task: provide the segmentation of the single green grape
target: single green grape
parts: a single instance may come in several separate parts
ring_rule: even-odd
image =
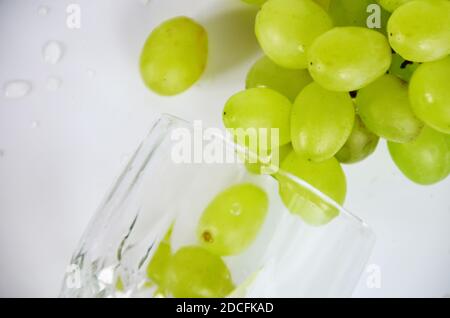
[[[168,264],[169,264],[171,256],[171,248],[169,244],[164,242],[161,242],[158,247],[149,264],[147,268],[147,276],[155,283],[162,288],[165,284],[165,276]]]
[[[277,172],[281,163],[292,150],[292,145],[289,143],[278,148],[278,158],[273,152],[270,152],[269,156],[261,159],[257,158],[253,159],[246,159],[245,165],[248,171],[255,174],[273,174]]]
[[[369,6],[375,2],[372,0],[333,0],[330,4],[329,11],[328,9],[329,14],[332,19],[335,26],[347,26],[368,27],[368,19],[372,14],[371,12],[367,12]],[[379,31],[385,34],[387,33],[386,28],[390,13],[381,8],[380,15],[380,28],[375,28],[373,29]]]
[[[346,179],[343,171],[339,163],[334,157],[330,159],[320,162],[312,162],[300,156],[293,151],[287,157],[282,163],[281,169],[307,182],[335,201],[340,204],[344,203],[346,192]],[[290,212],[299,215],[303,221],[311,225],[317,226],[327,224],[339,214],[339,210],[326,202],[320,197],[280,172],[277,176],[279,183],[279,192],[283,202]]]
[[[246,249],[255,239],[264,222],[268,208],[268,197],[264,190],[257,186],[250,183],[242,183],[228,188],[217,195],[208,205],[201,216],[197,229],[197,236],[201,246],[218,255],[234,255],[239,253]]]
[[[393,49],[405,59],[416,62],[427,62],[436,60],[444,57],[450,53],[450,2],[446,0],[415,0],[407,3],[395,10],[388,21],[388,29],[389,41]]]
[[[116,285],[115,286],[116,290],[120,292],[124,292],[124,286],[122,278],[119,276],[116,281]]]
[[[272,89],[282,94],[294,102],[296,97],[303,88],[312,81],[312,79],[307,70],[294,70],[281,67],[276,64],[267,57],[261,57],[252,67],[247,75],[246,84],[246,88],[265,87]]]
[[[427,124],[437,130],[450,135],[450,55],[440,60],[426,63],[418,67],[411,79],[409,87],[409,96],[411,103],[412,109],[417,116]]]
[[[222,259],[218,256],[201,247],[195,246],[188,246],[179,249],[172,258],[167,273],[167,287],[174,297],[181,298],[219,298],[227,296],[234,288],[230,272]]]
[[[140,61],[140,72],[146,86],[158,94],[169,96],[178,94],[186,90],[194,84],[200,77],[204,71],[207,62],[208,48],[208,43],[207,34],[204,28],[196,22],[189,18],[185,17],[177,17],[166,21],[154,29],[146,41],[142,50]]]
[[[358,108],[358,112],[362,120],[369,130],[379,136],[391,141],[402,143],[414,140],[419,134],[423,126],[423,124],[414,114],[411,108],[408,96],[408,85],[393,75],[387,74],[358,91],[355,101]]]
[[[328,10],[330,6],[330,3],[333,1],[331,0],[314,0],[316,3],[320,5],[323,9]]]
[[[335,157],[338,161],[342,163],[349,164],[359,162],[363,160],[373,153],[378,145],[379,137],[370,131],[366,127],[358,115],[356,115],[354,125],[351,133],[344,145],[337,153]]]
[[[258,5],[260,6],[264,4],[267,0],[241,0],[249,4],[253,4]]]
[[[273,90],[268,88],[252,88],[240,92],[232,96],[227,102],[224,108],[223,115],[223,120],[225,127],[231,130],[238,143],[249,148],[255,153],[259,153],[260,149],[268,149],[281,146],[290,142],[290,114],[292,105],[288,98]],[[246,131],[250,137],[253,132],[257,139],[251,137],[243,139]],[[260,133],[260,129],[267,133],[266,138]],[[278,136],[272,134],[272,129],[274,129]],[[252,140],[256,140],[258,144],[252,143]]]
[[[450,175],[450,135],[446,135],[446,140],[448,148],[447,156],[448,168],[448,172]]]
[[[172,231],[172,226],[171,226],[162,241],[161,241],[147,267],[147,277],[154,283],[158,286],[158,292],[161,292],[162,294],[166,294],[166,275],[168,266],[172,256],[171,251],[170,239]]]
[[[265,54],[277,64],[285,68],[298,69],[307,68],[307,63],[306,54],[315,38],[332,27],[332,22],[324,9],[316,3],[310,0],[269,0],[263,6],[257,15],[255,25],[256,36]]]
[[[304,88],[297,98],[292,109],[291,116],[291,136],[293,148],[297,153],[308,159],[315,161],[321,161],[326,160],[334,156],[344,144],[351,133],[354,122],[355,114],[353,103],[349,94],[341,92],[335,92],[324,89],[318,84],[314,82]]]
[[[408,61],[403,58],[402,58],[399,54],[395,53],[392,56],[392,61],[391,66],[388,73],[392,74],[396,76],[404,81],[409,82],[416,69],[418,68],[420,64],[415,62]]]
[[[377,0],[378,3],[386,10],[390,12],[392,12],[397,9],[397,8],[410,1],[412,0]]]
[[[446,140],[448,136],[436,131],[426,125],[418,138],[412,142],[400,144],[392,142],[388,142],[388,146],[392,159],[405,176],[416,183],[424,185],[433,184],[445,178],[450,172],[448,167],[449,153],[449,147]]]
[[[356,27],[336,27],[318,37],[311,46],[308,53],[309,69],[312,78],[319,84],[328,90],[347,92],[357,90],[367,85],[382,75],[389,69],[391,62],[391,50],[385,37],[380,33],[366,28]]]

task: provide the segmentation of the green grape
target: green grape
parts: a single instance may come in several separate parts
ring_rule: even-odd
[[[227,102],[224,108],[223,115],[223,121],[226,128],[231,129],[238,143],[251,149],[255,154],[262,149],[268,149],[286,144],[290,142],[290,114],[292,106],[291,102],[284,96],[271,89],[265,88],[252,88],[240,92],[231,97]],[[248,137],[244,140],[240,140],[243,134],[241,130],[258,133],[261,128],[267,132],[267,138],[263,138],[262,134],[257,134],[258,140],[257,147],[252,145]],[[271,129],[278,129],[278,138],[272,134]]]
[[[249,4],[251,4],[260,5],[260,6],[264,4],[267,0],[241,0]]]
[[[117,279],[115,287],[117,291],[122,292],[124,292],[125,288],[124,290],[124,285],[121,277],[119,276]]]
[[[264,158],[261,160],[258,159],[257,161],[248,159],[245,163],[247,170],[255,174],[272,174],[277,172],[281,163],[284,159],[292,150],[292,145],[289,143],[278,148],[278,158],[274,157],[273,152],[269,153],[269,158]]]
[[[450,55],[445,58],[437,61],[425,63],[418,67],[410,82],[409,93],[412,109],[417,116],[427,124],[437,130],[450,135]]]
[[[265,54],[277,64],[285,68],[300,69],[307,67],[307,51],[315,38],[332,27],[332,23],[330,18],[321,6],[310,0],[268,0],[257,15],[256,19],[255,28],[256,36]]]
[[[446,0],[429,0],[425,1],[419,0],[408,2],[393,12],[388,22],[388,29],[389,41],[393,49],[405,59],[416,62],[427,62],[436,60],[446,56],[450,53],[450,2]]]
[[[329,14],[332,19],[335,26],[347,26],[368,27],[368,19],[372,14],[371,12],[367,12],[369,5],[373,4],[374,0],[333,0],[330,4],[329,11],[328,9]],[[390,14],[385,10],[381,9],[380,16],[380,29],[376,28],[373,29],[378,30],[385,34],[386,34],[386,30],[387,22],[389,18]]]
[[[392,12],[397,9],[397,8],[410,1],[412,0],[377,0],[378,3],[386,10],[390,12]]]
[[[206,66],[208,50],[208,45],[207,34],[204,28],[194,21],[186,17],[177,17],[166,21],[154,29],[146,41],[142,50],[140,61],[140,72],[146,86],[158,94],[170,96],[178,94],[186,90],[194,84],[201,76]]]
[[[170,260],[171,254],[171,249],[169,244],[162,242],[158,247],[154,255],[147,268],[147,276],[154,282],[159,285],[164,285],[164,279],[167,266]]]
[[[448,172],[450,175],[450,135],[448,135],[446,136],[446,140],[448,147],[447,157],[448,167]]]
[[[316,3],[320,5],[323,9],[328,10],[330,6],[331,0],[314,0]]]
[[[328,91],[316,83],[311,83],[303,89],[297,98],[292,109],[291,118],[291,136],[293,148],[297,153],[305,157],[314,161],[322,161],[333,157],[345,143],[352,130],[355,116],[354,107],[351,98],[348,93]]]
[[[445,178],[450,172],[448,168],[449,152],[449,148],[446,140],[447,136],[426,126],[414,142],[399,144],[400,143],[388,142],[389,151],[393,160],[402,173],[411,180],[419,184],[426,185],[435,183]]]
[[[204,211],[200,219],[197,229],[197,233],[198,239],[201,245],[210,251],[218,255],[234,255],[240,253],[250,245],[256,237],[265,219],[268,208],[268,198],[265,192],[258,186],[248,183],[242,183],[228,188],[216,196],[209,204]]]
[[[358,115],[356,115],[354,125],[351,133],[349,137],[344,145],[338,152],[335,157],[339,162],[348,164],[355,163],[361,161],[366,158],[375,151],[377,145],[380,138],[366,128],[366,127]]]
[[[391,61],[391,50],[385,37],[380,33],[366,28],[356,27],[336,27],[318,37],[309,50],[308,57],[310,74],[315,81],[325,88],[335,91],[352,91],[360,89],[385,73],[389,68]]]
[[[303,88],[312,81],[312,79],[307,70],[297,70],[287,69],[279,66],[266,57],[261,57],[252,67],[247,75],[246,84],[246,88],[263,87],[270,88],[282,94],[294,102],[296,97]]]
[[[344,201],[346,193],[346,179],[343,171],[338,161],[334,158],[329,159],[318,163],[309,161],[292,151],[282,163],[281,169],[307,182],[341,205]],[[297,214],[308,224],[317,226],[326,224],[338,215],[339,211],[312,192],[281,173],[276,176],[279,182],[279,191],[283,202],[292,213]]]
[[[408,89],[407,84],[391,74],[386,74],[374,82],[363,88],[359,91],[355,101],[358,108],[359,115],[367,128],[379,136],[391,141],[402,143],[414,140],[419,134],[423,126],[423,124],[414,114],[411,108],[408,96]]]
[[[158,285],[158,292],[161,292],[162,294],[166,294],[166,275],[168,266],[172,256],[171,251],[170,240],[172,229],[171,227],[159,245],[147,267],[147,277],[154,283]]]
[[[209,252],[203,248],[195,246],[187,246],[179,249],[174,255],[170,263],[167,273],[167,284],[168,288],[174,297],[181,298],[219,298],[224,297],[230,293],[234,288],[230,273],[224,261],[218,256]]]
[[[395,53],[392,56],[392,61],[391,66],[389,70],[389,73],[394,75],[403,80],[407,82],[409,82],[413,74],[420,64],[415,62],[408,61],[403,58],[399,55],[399,54]]]

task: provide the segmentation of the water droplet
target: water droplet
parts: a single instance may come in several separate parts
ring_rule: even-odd
[[[44,45],[43,50],[43,58],[46,63],[51,64],[55,64],[59,62],[62,57],[63,53],[63,48],[61,43],[57,41],[49,41]]]
[[[88,69],[87,72],[88,76],[92,78],[94,78],[96,74],[95,71],[96,70],[90,69]]]
[[[62,82],[59,78],[55,77],[48,77],[46,83],[46,89],[50,91],[55,91],[60,87]]]
[[[31,90],[31,86],[30,82],[23,80],[14,80],[16,81],[11,81],[5,84],[4,89],[4,93],[5,97],[10,98],[20,98],[26,96]]]
[[[146,5],[149,3],[149,0],[140,0],[141,4]]]
[[[305,50],[304,46],[301,44],[299,45],[298,46],[298,50],[303,53]]]
[[[0,157],[3,157],[5,155],[5,151],[2,149],[0,149]]]
[[[239,203],[235,202],[236,203],[233,203],[230,209],[230,213],[233,215],[237,216],[241,214],[241,207]]]
[[[43,6],[39,6],[37,11],[39,16],[46,16],[48,14],[49,10],[50,9],[46,6],[42,5]]]
[[[38,121],[32,121],[30,124],[30,128],[35,129],[39,127],[40,126],[40,122]]]

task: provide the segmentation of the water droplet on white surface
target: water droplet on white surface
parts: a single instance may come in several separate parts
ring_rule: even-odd
[[[143,5],[147,5],[149,2],[149,0],[140,0],[140,1]]]
[[[39,127],[40,125],[39,121],[32,121],[30,124],[30,128],[35,129]]]
[[[51,64],[55,64],[59,62],[62,57],[63,53],[63,48],[61,43],[57,41],[49,41],[44,45],[43,50],[43,58],[46,63]]]
[[[23,80],[14,80],[16,81],[11,81],[5,84],[4,89],[4,93],[5,97],[10,98],[20,98],[26,96],[31,90],[31,86],[30,82]]]
[[[50,9],[46,6],[42,5],[43,6],[39,6],[37,11],[38,13],[38,15],[42,16],[46,16],[48,14],[49,10]]]
[[[0,158],[4,156],[5,155],[5,151],[2,149],[0,149]]]
[[[96,73],[95,74],[95,70],[91,69],[88,69],[87,72],[88,76],[92,78],[95,77]]]
[[[55,77],[51,76],[53,77],[48,77],[46,83],[46,89],[50,91],[55,91],[60,87],[62,82],[59,78]]]

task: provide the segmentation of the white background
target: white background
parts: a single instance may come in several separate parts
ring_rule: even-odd
[[[34,87],[27,97],[14,100],[0,97],[0,296],[57,296],[67,263],[84,228],[110,185],[159,112],[168,112],[190,120],[201,119],[208,125],[221,127],[221,110],[228,97],[243,88],[246,71],[260,53],[252,31],[255,10],[237,0],[150,0],[146,5],[144,0],[108,0],[60,1],[0,0],[0,88],[9,80],[28,79]],[[348,178],[348,196],[345,206],[371,225],[377,236],[377,243],[369,264],[376,264],[381,271],[381,288],[368,288],[366,282],[370,274],[365,272],[353,296],[364,297],[444,297],[450,295],[450,179],[434,186],[418,186],[405,179],[394,166],[382,141],[374,155],[362,163],[345,167]],[[204,76],[192,89],[177,97],[167,98],[156,96],[145,88],[139,77],[138,60],[141,47],[152,28],[163,20],[178,15],[188,15],[198,20],[207,28],[210,38],[210,60]],[[42,47],[49,40],[58,40],[64,44],[64,56],[58,64],[50,65],[43,62]],[[81,29],[69,29],[66,25],[66,6],[71,3],[79,3],[81,10]],[[57,91],[49,91],[46,87],[46,79],[51,76],[59,77],[63,83]],[[50,8],[46,16],[37,14],[41,4]]]

